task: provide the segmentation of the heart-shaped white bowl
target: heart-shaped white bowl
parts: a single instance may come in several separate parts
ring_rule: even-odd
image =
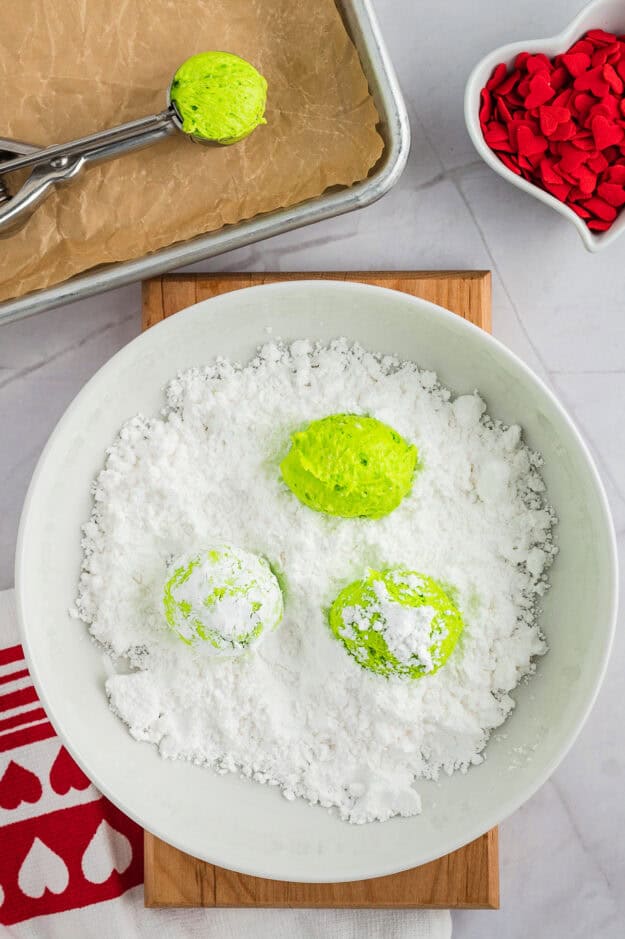
[[[487,164],[509,182],[551,207],[573,223],[579,232],[586,248],[592,252],[597,252],[612,243],[625,229],[625,212],[621,212],[612,226],[605,232],[597,234],[591,231],[582,219],[563,203],[547,192],[510,171],[499,159],[486,143],[481,130],[479,120],[480,93],[498,63],[504,62],[509,68],[520,51],[535,53],[542,52],[551,57],[565,51],[588,30],[598,27],[618,34],[625,32],[625,3],[621,0],[592,0],[561,33],[550,38],[519,41],[502,46],[485,56],[472,71],[466,86],[464,110],[467,129],[477,151]]]

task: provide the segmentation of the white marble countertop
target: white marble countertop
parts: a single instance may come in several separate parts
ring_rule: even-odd
[[[549,382],[571,413],[593,450],[609,494],[622,556],[625,545],[625,237],[600,255],[587,254],[574,228],[549,209],[511,187],[478,160],[465,131],[462,115],[463,84],[472,65],[488,50],[504,42],[558,32],[578,10],[581,0],[520,0],[515,4],[478,0],[377,0],[377,10],[408,104],[414,140],[408,166],[397,188],[373,207],[197,265],[194,270],[287,270],[427,268],[485,268],[493,270],[494,333]],[[625,933],[625,623],[622,619],[607,677],[594,710],[574,747],[549,783],[501,827],[502,907],[500,912],[465,912],[454,914],[455,935],[473,939],[520,937],[622,937]],[[140,331],[139,286],[134,286],[0,328],[0,588],[11,585],[17,523],[29,478],[47,436],[75,393],[102,363]]]

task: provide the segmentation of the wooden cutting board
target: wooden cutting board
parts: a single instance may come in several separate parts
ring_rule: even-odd
[[[145,906],[156,907],[416,908],[422,907],[498,909],[499,902],[498,833],[496,827],[468,845],[433,862],[395,875],[350,883],[330,884],[289,883],[242,875],[193,858],[145,831]],[[399,290],[444,306],[487,331],[491,330],[491,294],[490,273],[482,271],[436,272],[391,271],[387,272],[297,273],[242,273],[165,275],[143,283],[143,330],[148,328],[191,304],[235,289],[282,280],[311,279],[353,280]]]

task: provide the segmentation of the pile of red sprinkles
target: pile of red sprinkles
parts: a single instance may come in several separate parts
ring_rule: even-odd
[[[486,143],[511,171],[550,193],[580,216],[592,231],[605,231],[612,225],[625,201],[625,38],[595,28],[589,31],[567,51],[550,59],[544,54],[519,53],[509,71],[505,64],[497,65],[481,93],[479,120]]]

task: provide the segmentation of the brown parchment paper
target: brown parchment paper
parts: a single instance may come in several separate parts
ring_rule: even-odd
[[[0,242],[0,301],[57,283],[98,264],[140,257],[165,245],[322,194],[327,187],[350,184],[364,178],[382,153],[383,143],[375,128],[378,117],[355,49],[332,0],[7,0],[0,4],[0,74],[3,92],[0,107],[0,135],[48,146],[162,110],[166,104],[166,91],[175,69],[190,55],[212,49],[235,52],[252,62],[268,80],[267,125],[232,147],[202,147],[178,134],[152,147],[88,169],[68,187],[54,191],[22,229]]]

